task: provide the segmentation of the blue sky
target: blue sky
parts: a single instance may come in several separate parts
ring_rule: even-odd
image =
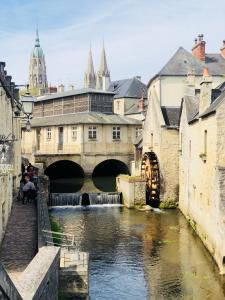
[[[77,87],[81,87],[83,82],[83,74],[86,68],[87,58],[90,42],[92,46],[95,70],[99,67],[100,52],[104,38],[108,63],[111,74],[111,78],[115,80],[140,75],[146,83],[166,62],[181,45],[189,51],[193,45],[193,40],[198,33],[204,33],[206,42],[207,52],[218,52],[225,37],[225,0],[219,0],[191,0],[187,1],[181,0],[94,0],[90,1],[84,0],[80,1],[74,0],[0,0],[0,11],[1,15],[0,22],[0,61],[6,61],[8,73],[12,75],[17,84],[27,83],[30,52],[34,44],[36,24],[38,24],[41,44],[46,58],[48,80],[53,86],[62,83],[68,85],[73,83]]]

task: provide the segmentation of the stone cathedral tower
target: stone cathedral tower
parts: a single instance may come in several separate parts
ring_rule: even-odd
[[[45,94],[47,91],[48,86],[47,81],[46,67],[45,62],[45,57],[42,49],[40,46],[40,42],[38,33],[37,29],[36,34],[35,45],[33,49],[30,57],[29,76],[29,87],[32,89],[36,89],[38,90],[38,94],[41,95]]]
[[[104,43],[103,44],[102,52],[101,54],[100,67],[98,73],[97,71],[96,85],[96,89],[103,90],[108,90],[110,83],[110,73],[108,69],[106,58]]]
[[[96,84],[96,78],[94,70],[93,60],[92,58],[92,54],[91,47],[89,51],[88,61],[87,70],[84,75],[84,88],[94,88],[95,90]]]

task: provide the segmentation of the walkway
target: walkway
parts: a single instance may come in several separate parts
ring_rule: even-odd
[[[37,250],[37,217],[35,204],[31,203],[24,205],[19,201],[14,200],[11,213],[7,227],[6,233],[4,237],[0,251],[0,259],[9,274],[13,279],[17,278],[20,273],[24,271],[24,270],[36,254]]]

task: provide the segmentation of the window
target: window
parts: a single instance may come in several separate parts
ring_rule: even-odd
[[[72,140],[75,141],[77,140],[77,135],[78,131],[77,126],[73,126],[72,129]]]
[[[115,126],[114,128],[113,126],[113,140],[120,140],[120,127]]]
[[[138,127],[136,129],[136,139],[141,133],[142,135],[142,128]]]
[[[46,131],[47,137],[46,135],[47,141],[51,140],[51,128],[47,128]]]
[[[88,131],[88,136],[89,140],[95,140],[97,137],[97,127],[95,126],[89,126]]]

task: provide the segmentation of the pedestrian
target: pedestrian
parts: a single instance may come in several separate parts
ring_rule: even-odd
[[[27,175],[25,175],[25,183],[22,189],[23,190],[23,194],[22,203],[25,204],[25,198],[27,202],[29,202],[34,199],[35,199],[36,195],[37,195],[36,190],[34,183],[30,181],[30,177]]]

